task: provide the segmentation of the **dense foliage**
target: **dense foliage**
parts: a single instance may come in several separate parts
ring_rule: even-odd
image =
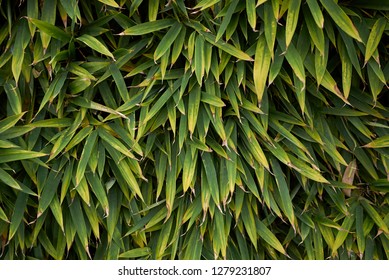
[[[2,0],[0,13],[0,221],[1,259],[117,259],[121,258],[172,259],[387,259],[389,255],[389,107],[388,1],[282,0],[131,0],[42,0],[8,1]]]

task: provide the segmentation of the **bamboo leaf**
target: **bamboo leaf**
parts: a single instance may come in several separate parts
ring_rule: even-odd
[[[362,40],[360,36],[358,31],[351,20],[338,4],[336,4],[334,0],[320,0],[320,1],[335,23],[346,33],[350,36],[357,40],[357,41],[362,42]]]
[[[389,135],[384,135],[384,136],[376,138],[376,139],[367,144],[362,147],[366,148],[384,148],[389,147]]]
[[[144,248],[138,248],[129,250],[120,254],[119,257],[119,258],[126,259],[132,259],[139,258],[147,256],[150,256],[152,252],[151,248],[147,247],[142,247]]]
[[[160,19],[162,20],[158,20],[139,24],[135,25],[124,30],[123,32],[119,33],[119,35],[129,35],[136,36],[143,35],[161,30],[169,27],[173,25],[176,21],[172,19]]]
[[[377,48],[380,42],[386,26],[387,24],[387,19],[386,19],[382,17],[382,18],[377,19],[369,35],[369,37],[367,41],[365,55],[365,63],[364,61],[365,65]]]
[[[287,17],[285,31],[285,36],[286,48],[288,48],[291,42],[295,32],[297,25],[301,3],[301,0],[289,0],[288,12]]]
[[[12,162],[15,161],[29,159],[33,159],[45,156],[47,155],[46,153],[17,149],[6,149],[0,153],[0,163]]]
[[[58,27],[52,24],[42,20],[27,17],[28,21],[35,25],[36,27],[51,37],[66,42],[70,41],[71,37],[71,35],[65,32],[65,31]]]
[[[14,210],[11,219],[8,236],[9,239],[12,239],[19,227],[22,221],[27,204],[28,198],[28,194],[21,192],[20,191],[15,202],[15,205]]]
[[[254,78],[255,89],[257,96],[259,105],[261,103],[264,92],[265,91],[266,81],[270,67],[271,58],[271,54],[266,44],[265,36],[261,36],[257,43],[255,55],[254,68],[253,72]]]
[[[253,61],[253,59],[247,54],[241,50],[232,45],[227,43],[222,40],[220,40],[216,41],[216,37],[212,34],[207,32],[201,31],[200,30],[200,34],[204,36],[204,37],[208,42],[224,51],[229,54],[239,59],[247,61]]]
[[[386,224],[382,219],[379,213],[375,210],[373,206],[370,205],[369,201],[365,199],[361,199],[360,202],[363,207],[370,217],[375,223],[379,228],[381,230],[387,234],[389,233],[389,232],[388,228]]]
[[[115,0],[97,0],[100,2],[107,5],[115,8],[119,8],[119,6],[116,2]]]
[[[110,57],[114,60],[115,60],[114,56],[113,55],[108,49],[107,47],[94,37],[91,36],[87,34],[83,34],[83,35],[77,38],[77,40],[82,42],[87,45],[87,46],[100,53]]]
[[[285,255],[286,255],[286,252],[282,245],[275,235],[273,234],[271,230],[269,230],[263,222],[259,220],[256,220],[256,226],[258,235],[267,243],[273,248]]]
[[[16,125],[19,120],[25,115],[25,112],[23,112],[23,113],[15,115],[10,116],[1,120],[0,123],[0,134],[10,128]]]
[[[178,22],[177,22],[172,25],[172,26],[160,42],[154,53],[154,61],[158,60],[161,57],[168,51],[170,50],[170,48],[180,33],[182,28],[182,24]]]
[[[311,13],[316,23],[319,28],[323,28],[324,26],[324,18],[320,8],[317,2],[317,0],[306,0],[307,3]]]
[[[84,148],[77,166],[75,180],[76,184],[76,188],[78,186],[81,180],[84,176],[85,171],[89,160],[93,150],[96,143],[98,132],[95,130],[87,137]]]
[[[284,175],[278,161],[273,158],[271,158],[271,163],[272,169],[274,173],[276,181],[281,198],[281,200],[285,214],[289,220],[292,226],[293,228],[295,224],[295,218],[292,201],[290,194],[289,189],[285,180]]]

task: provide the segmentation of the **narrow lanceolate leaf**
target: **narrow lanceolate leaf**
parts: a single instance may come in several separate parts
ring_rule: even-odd
[[[350,216],[346,216],[341,226],[342,229],[339,231],[336,237],[332,250],[332,255],[335,255],[338,248],[342,246],[344,243],[347,237],[350,233],[351,228],[354,223],[355,219],[355,216],[353,215],[348,215]]]
[[[256,48],[253,75],[254,82],[256,94],[257,94],[258,102],[260,104],[265,90],[267,77],[270,67],[271,58],[271,54],[267,46],[265,37],[262,34],[258,40]]]
[[[114,61],[115,59],[113,55],[108,49],[107,47],[94,37],[91,36],[87,34],[83,34],[83,35],[77,38],[77,40],[82,42],[92,49],[102,54],[111,57]]]
[[[292,68],[294,73],[303,84],[303,90],[305,87],[305,78],[306,80],[305,70],[302,57],[294,45],[295,44],[290,44],[287,49],[284,41],[282,35],[279,39],[279,42],[282,49],[285,53],[285,56],[288,62]]]
[[[61,178],[61,174],[56,171],[52,170],[49,174],[43,185],[43,190],[39,199],[38,211],[37,216],[38,217],[48,208],[51,203],[56,192]]]
[[[119,8],[120,7],[116,2],[115,0],[97,0],[100,2],[107,5],[115,8]]]
[[[20,191],[15,202],[13,214],[11,218],[11,223],[9,229],[8,239],[11,240],[15,234],[21,223],[26,209],[28,198],[28,194],[21,192]]]
[[[234,1],[230,2],[227,12],[223,19],[222,23],[219,28],[216,36],[216,40],[214,41],[219,41],[219,40],[222,36],[226,30],[228,25],[229,25],[234,12],[239,2],[240,1]]]
[[[22,118],[25,113],[24,111],[23,113],[15,115],[10,116],[1,120],[0,123],[0,134],[8,129],[12,127]]]
[[[338,47],[342,66],[342,82],[343,92],[345,99],[348,99],[349,94],[350,94],[352,78],[352,64],[348,55],[345,47],[343,43],[339,44],[338,43]]]
[[[10,81],[5,83],[4,88],[7,95],[8,102],[14,114],[21,114],[22,112],[22,102],[20,93],[19,89],[16,85],[14,81]]]
[[[194,59],[193,63],[194,63],[195,74],[199,85],[201,86],[202,84],[202,80],[205,73],[205,66],[204,47],[204,38],[201,36],[197,36],[195,42]]]
[[[119,258],[128,259],[134,259],[143,257],[147,256],[151,256],[152,252],[151,248],[147,247],[142,247],[144,248],[138,248],[129,250],[120,254],[119,257]]]
[[[378,227],[378,228],[384,232],[384,233],[389,234],[388,226],[387,225],[376,210],[369,202],[369,201],[365,199],[361,199],[360,202],[363,207],[370,217],[375,223]]]
[[[62,29],[56,26],[45,21],[39,20],[40,19],[27,18],[30,22],[34,24],[37,28],[51,37],[66,42],[70,41],[71,37],[71,35],[67,33]]]
[[[270,52],[272,56],[272,60],[274,61],[274,49],[277,32],[277,20],[274,16],[272,4],[269,0],[268,2],[265,3],[264,8],[265,9],[264,16],[264,21],[265,35],[268,47]]]
[[[381,137],[379,137],[371,142],[363,146],[363,147],[368,148],[372,148],[376,149],[377,148],[385,148],[389,147],[389,135],[385,135]]]
[[[80,96],[70,100],[73,104],[86,108],[87,108],[104,112],[119,116],[123,118],[128,119],[125,115],[117,111],[106,106],[87,99],[84,97]]]
[[[203,153],[201,157],[202,159],[203,164],[206,176],[207,176],[207,181],[210,188],[211,197],[216,204],[217,205],[219,205],[220,201],[219,190],[219,186],[217,178],[215,166],[210,153]]]
[[[197,163],[198,153],[195,148],[190,148],[186,151],[183,166],[182,179],[183,189],[185,193],[191,185],[194,178]]]
[[[278,251],[285,255],[287,254],[285,250],[280,242],[270,229],[269,230],[263,222],[258,219],[257,218],[256,223],[257,232],[260,237],[261,238],[272,247]]]
[[[378,45],[380,42],[384,31],[388,21],[386,18],[382,17],[375,22],[369,36],[366,46],[365,58],[364,63],[366,64],[367,62],[376,50]]]
[[[139,185],[128,163],[127,162],[110,144],[103,141],[103,144],[105,148],[111,156],[121,175],[127,184],[130,189],[143,200],[143,197],[139,187]]]
[[[168,157],[173,157],[173,159],[167,168],[166,181],[166,186],[165,190],[166,196],[166,200],[167,214],[165,220],[166,220],[170,217],[174,204],[175,199],[176,201],[177,186],[176,182],[177,176],[176,178],[177,170],[177,162],[175,159],[177,156],[178,151],[176,142],[173,146],[170,154],[168,154]]]
[[[1,181],[7,185],[15,189],[21,191],[19,190],[23,190],[22,189],[18,182],[7,172],[1,168],[0,169],[0,181]]]
[[[271,160],[271,164],[273,172],[274,173],[279,192],[281,197],[282,207],[285,212],[285,214],[289,220],[292,226],[293,228],[295,223],[295,218],[292,201],[290,194],[289,189],[284,177],[284,173],[282,171],[281,167],[276,159],[272,157]]]
[[[256,5],[255,0],[246,0],[246,7],[247,19],[250,25],[253,30],[256,30],[256,22],[257,18],[256,11]],[[266,14],[265,15],[266,17]]]
[[[102,139],[113,148],[115,149],[122,154],[127,156],[127,157],[135,159],[135,157],[130,151],[123,143],[108,132],[103,128],[101,127],[99,128],[98,129],[98,134],[101,139]]]
[[[257,235],[256,222],[252,208],[250,204],[246,202],[246,203],[243,204],[242,211],[242,217],[241,215],[245,228],[246,232],[247,232],[249,237],[255,248],[257,248]]]
[[[10,222],[7,216],[2,208],[0,206],[0,219],[8,223],[10,223]]]
[[[366,245],[366,241],[364,232],[363,228],[364,218],[364,213],[363,208],[361,205],[357,205],[355,209],[356,224],[355,228],[356,226],[357,243],[360,257],[362,260],[362,257],[364,253]]]
[[[15,161],[28,159],[32,159],[42,157],[47,155],[47,154],[40,152],[31,151],[27,150],[15,149],[7,149],[0,152],[0,163],[12,162]]]
[[[90,186],[92,190],[96,196],[101,205],[101,206],[104,210],[106,216],[110,215],[109,214],[109,210],[108,199],[107,194],[103,186],[100,178],[94,173],[87,173],[86,176]]]
[[[42,101],[41,100],[40,105],[38,111],[39,113],[49,101],[51,102],[56,98],[63,88],[68,74],[65,70],[64,72],[62,72],[58,73],[50,85],[45,94]]]
[[[87,229],[83,212],[81,206],[79,196],[76,196],[74,200],[70,203],[69,210],[70,208],[71,219],[73,224],[80,239],[85,250],[88,252],[88,240]]]
[[[83,177],[90,157],[92,153],[97,139],[97,135],[98,135],[97,131],[95,129],[88,137],[85,143],[80,159],[78,163],[75,180],[76,180],[76,185],[77,187]]]
[[[325,38],[323,29],[319,28],[315,23],[310,13],[307,9],[303,9],[305,22],[306,22],[309,34],[313,42],[318,50],[320,51],[321,55],[324,55],[325,49]]]
[[[12,70],[13,76],[17,84],[22,70],[25,50],[30,40],[30,35],[28,27],[26,21],[22,21],[19,26],[18,28],[18,32],[17,32],[13,51],[12,62]]]
[[[297,24],[299,17],[299,13],[301,4],[301,0],[289,0],[288,12],[287,16],[285,32],[286,44],[286,48],[288,48],[288,47],[291,42],[296,30]]]
[[[135,36],[139,35],[143,35],[157,31],[164,29],[173,25],[176,21],[172,19],[160,19],[162,20],[158,20],[139,24],[137,24],[131,27],[124,30],[123,32],[119,33],[119,35],[131,35]]]
[[[358,31],[351,20],[338,4],[336,4],[334,0],[320,0],[323,6],[329,14],[334,22],[346,33],[350,36],[357,40],[357,41],[362,42],[362,40],[360,36]]]
[[[324,18],[321,10],[319,4],[318,6],[317,0],[306,0],[307,3],[311,13],[316,23],[319,28],[323,28],[324,26]]]
[[[170,51],[170,48],[176,39],[178,35],[179,35],[182,28],[182,24],[178,22],[177,22],[172,25],[172,26],[160,42],[155,50],[154,55],[154,61],[156,61],[161,57],[168,51]]]
[[[220,40],[216,41],[216,37],[212,34],[208,32],[203,31],[199,31],[205,38],[208,42],[224,51],[229,54],[239,59],[247,61],[253,61],[253,59],[246,53],[232,45],[227,43],[222,40]]]
[[[196,126],[200,105],[201,95],[201,91],[200,86],[196,85],[189,94],[188,105],[188,129],[190,133],[191,138],[193,136],[194,130]]]
[[[114,63],[109,66],[109,70],[115,82],[120,95],[124,102],[128,101],[129,100],[129,96],[127,88],[123,77],[117,64]]]

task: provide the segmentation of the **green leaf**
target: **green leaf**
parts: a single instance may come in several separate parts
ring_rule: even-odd
[[[270,229],[269,230],[263,222],[257,219],[256,220],[256,224],[257,232],[260,237],[261,238],[272,247],[278,251],[285,255],[287,255],[286,251],[285,250],[280,242]]]
[[[256,5],[255,0],[246,0],[246,7],[247,19],[250,25],[253,30],[256,30],[256,23],[257,19],[256,10]],[[266,17],[266,14],[265,15]]]
[[[8,223],[10,223],[10,222],[7,216],[2,208],[0,206],[0,219]]]
[[[376,138],[376,139],[369,143],[363,146],[365,148],[375,148],[373,149],[381,148],[385,148],[389,147],[389,135],[384,135],[384,136]]]
[[[37,212],[37,217],[41,216],[44,211],[48,208],[56,193],[61,178],[61,174],[53,170],[50,172],[43,185],[43,189],[39,199],[38,211]]]
[[[17,190],[22,190],[22,189],[18,182],[10,175],[6,171],[1,168],[0,169],[0,181],[1,181],[7,185]]]
[[[253,76],[255,87],[256,94],[257,94],[258,102],[260,105],[265,90],[267,77],[270,67],[271,58],[271,54],[268,47],[267,48],[265,36],[262,35],[258,40],[256,48],[254,65]]]
[[[0,123],[0,134],[10,128],[16,125],[19,120],[24,116],[25,112],[23,112],[23,113],[15,115],[10,116],[1,120]]]
[[[378,45],[381,41],[382,36],[387,25],[387,21],[389,21],[385,18],[381,17],[382,18],[377,19],[373,26],[373,27],[369,35],[369,37],[366,45],[365,58],[364,63],[366,64],[367,62],[376,50],[378,46]]]
[[[144,248],[138,248],[129,250],[120,254],[119,257],[119,258],[126,259],[132,259],[139,258],[147,256],[151,256],[152,251],[151,248],[147,247],[142,247]]]
[[[91,36],[87,34],[83,34],[83,35],[77,38],[77,40],[82,42],[92,49],[102,54],[111,57],[114,61],[115,59],[113,55],[108,49],[107,47],[94,37]]]
[[[89,254],[87,229],[83,212],[81,206],[80,201],[78,196],[76,196],[72,202],[71,202],[69,207],[72,221],[78,235],[84,248],[83,249]]]
[[[88,137],[86,140],[81,156],[78,163],[75,177],[76,187],[78,186],[81,180],[84,176],[85,171],[91,155],[93,151],[97,138],[98,133],[95,129]]]
[[[220,201],[219,190],[219,186],[216,173],[216,169],[215,167],[210,153],[203,153],[201,157],[202,159],[203,165],[207,179],[208,184],[210,188],[211,197],[216,204],[217,205],[219,205]]]
[[[272,170],[275,176],[276,181],[280,195],[282,204],[282,208],[285,212],[285,214],[289,220],[293,228],[295,225],[295,217],[293,207],[292,200],[289,189],[284,177],[284,173],[282,171],[281,167],[278,162],[278,161],[273,158],[271,158],[271,162]]]
[[[159,20],[143,23],[138,24],[124,30],[123,32],[119,33],[119,35],[129,35],[136,36],[143,35],[161,30],[169,27],[176,23],[176,20],[170,19],[163,19]]]
[[[70,41],[71,37],[71,35],[65,32],[65,31],[58,27],[54,25],[49,23],[49,22],[37,19],[29,18],[30,17],[26,18],[32,23],[39,29],[51,37],[66,42]]]
[[[357,40],[357,41],[362,42],[362,40],[360,36],[358,31],[351,20],[340,6],[333,0],[320,0],[320,1],[335,23],[346,33],[350,36]]]
[[[247,61],[253,61],[253,59],[246,53],[232,45],[227,43],[222,40],[220,40],[216,41],[216,37],[212,34],[208,32],[200,31],[200,34],[204,36],[204,37],[208,42],[224,51],[229,54],[239,59]]]
[[[286,48],[288,48],[291,42],[294,35],[299,17],[299,13],[301,4],[301,0],[289,0],[288,12],[287,17],[285,31],[285,36]]]
[[[175,22],[166,34],[162,39],[155,50],[154,55],[154,61],[156,61],[161,57],[168,51],[169,51],[171,46],[174,42],[180,33],[182,28],[182,24],[178,22]]]
[[[323,28],[324,26],[324,18],[321,10],[317,2],[317,0],[306,0],[307,3],[311,13],[316,23],[319,28]]]
[[[218,42],[226,30],[231,21],[231,19],[239,2],[240,1],[231,1],[229,5],[227,11],[219,28],[217,33],[215,41]]]
[[[383,231],[384,233],[389,234],[389,232],[388,228],[386,224],[382,219],[380,215],[370,203],[368,200],[364,199],[360,199],[360,202],[363,207],[370,217],[375,223],[379,228],[379,229]]]
[[[109,214],[109,206],[107,194],[103,186],[100,178],[94,173],[88,173],[87,172],[86,177],[92,190],[96,196],[102,207],[105,213],[106,218]]]
[[[11,240],[15,234],[19,227],[24,215],[24,213],[26,210],[27,203],[28,199],[28,194],[27,194],[23,192],[19,192],[16,199],[13,213],[11,219],[11,223],[9,229],[8,239]]]
[[[200,107],[201,93],[200,86],[196,85],[189,94],[188,105],[188,129],[190,133],[190,134],[191,139],[197,122],[199,107]]]
[[[17,149],[7,149],[0,152],[0,163],[12,162],[15,161],[28,159],[32,159],[45,156],[47,155],[46,153]]]
[[[107,5],[115,8],[119,8],[120,7],[116,2],[115,0],[97,0],[100,2]]]

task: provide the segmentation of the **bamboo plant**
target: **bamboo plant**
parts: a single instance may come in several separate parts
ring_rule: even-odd
[[[67,0],[2,0],[0,11],[0,259],[389,259],[389,53],[389,2],[368,0],[349,1],[321,0],[93,0],[89,1]]]

